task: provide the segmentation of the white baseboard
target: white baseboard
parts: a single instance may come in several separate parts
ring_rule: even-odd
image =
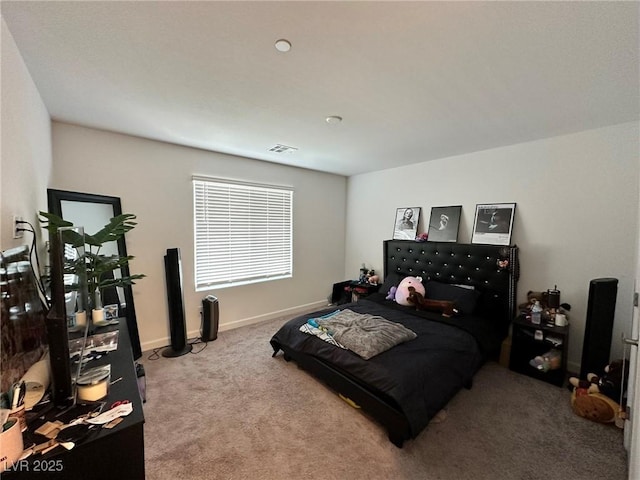
[[[230,322],[219,325],[219,332],[230,330],[270,320],[289,315],[301,314],[320,309],[329,305],[326,300],[322,300],[290,308]],[[155,349],[165,347],[171,345],[170,336],[158,339],[141,343],[143,353]],[[201,334],[199,327],[197,330],[187,331],[187,339],[199,338]]]

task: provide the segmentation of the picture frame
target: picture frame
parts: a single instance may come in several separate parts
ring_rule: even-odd
[[[119,310],[119,305],[117,304],[112,304],[110,305],[106,305],[103,307],[104,313],[104,319],[108,321],[113,320],[118,318]]]
[[[395,240],[415,240],[420,216],[421,208],[419,207],[401,207],[396,210],[394,225],[393,238]]]
[[[427,241],[432,242],[457,242],[462,206],[459,205],[455,206],[448,206],[432,207],[430,216]]]
[[[471,243],[476,244],[484,244],[509,246],[511,241],[512,232],[515,214],[516,203],[495,203],[493,204],[477,204],[476,207]]]

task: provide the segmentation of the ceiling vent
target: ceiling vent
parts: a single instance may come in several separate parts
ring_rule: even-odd
[[[297,148],[285,145],[279,144],[277,144],[267,150],[276,153],[292,153],[298,150]]]

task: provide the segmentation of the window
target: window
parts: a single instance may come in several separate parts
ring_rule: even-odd
[[[195,264],[196,290],[225,287],[291,277],[292,273],[292,200],[293,192],[291,188],[252,184],[222,179],[193,177],[194,207]]]

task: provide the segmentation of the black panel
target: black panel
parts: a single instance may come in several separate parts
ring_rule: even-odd
[[[73,402],[73,393],[71,375],[71,369],[69,353],[69,340],[67,326],[66,316],[59,316],[55,315],[55,310],[51,310],[46,322],[47,336],[49,346],[49,350],[51,373],[51,392],[53,399],[53,403],[57,406],[70,406]]]
[[[610,351],[615,310],[618,280],[614,278],[599,278],[590,281],[588,304],[581,364],[580,378],[586,378],[588,373],[600,373],[610,360]]]
[[[69,340],[66,316],[61,243],[58,235],[53,235],[50,240],[51,283],[52,297],[52,307],[48,314],[46,322],[47,337],[49,348],[49,358],[51,370],[51,381],[52,385],[51,392],[54,405],[59,406],[67,406],[73,404],[73,392],[71,376],[71,368],[69,348]]]
[[[346,281],[340,282],[333,284],[332,290],[331,301],[332,304],[339,304],[348,303],[351,299],[351,294],[346,290],[352,282],[352,280],[348,280]]]
[[[182,286],[182,275],[180,249],[176,248],[167,249],[167,254],[164,256],[169,314],[171,346],[163,350],[162,355],[166,357],[174,357],[182,355],[191,351],[192,346],[187,343],[186,328],[184,312],[184,304]]]

